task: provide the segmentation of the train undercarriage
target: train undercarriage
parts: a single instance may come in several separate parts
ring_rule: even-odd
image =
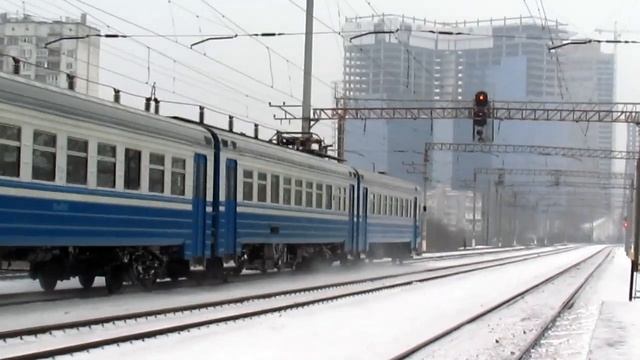
[[[411,256],[410,245],[405,243],[371,244],[368,254],[351,254],[344,251],[342,244],[251,244],[243,246],[241,255],[236,258],[210,258],[204,263],[201,259],[191,262],[182,258],[183,251],[182,247],[76,247],[0,249],[0,259],[11,261],[23,261],[29,264],[29,276],[38,282],[44,291],[53,291],[59,282],[77,277],[80,284],[85,290],[92,287],[97,277],[104,277],[108,293],[117,293],[125,283],[136,283],[147,289],[151,288],[158,280],[169,279],[176,281],[181,278],[195,277],[199,279],[206,278],[225,279],[227,273],[239,274],[244,270],[253,270],[265,273],[271,270],[279,271],[284,269],[307,270],[329,267],[336,262],[343,264],[356,264],[365,259],[391,258],[393,262],[401,262]]]

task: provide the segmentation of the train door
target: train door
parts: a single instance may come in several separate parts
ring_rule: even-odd
[[[355,195],[355,189],[354,185],[349,185],[348,200],[348,215],[349,221],[348,236],[348,240],[347,242],[348,246],[348,250],[349,250],[355,253],[356,248],[355,247],[356,242],[355,233],[356,235],[355,228],[355,201],[354,203]]]
[[[221,249],[221,254],[234,255],[237,253],[237,161],[232,159],[227,159],[226,163],[225,188],[225,213],[224,211],[225,226],[224,237],[225,249]]]
[[[193,224],[193,238],[187,253],[194,263],[203,265],[204,261],[206,236],[206,197],[207,175],[207,157],[202,154],[196,154],[194,158],[194,180],[192,204]]]
[[[367,250],[368,246],[367,239],[368,210],[369,202],[369,192],[367,187],[364,187],[362,193],[362,204],[361,208],[362,213],[361,230],[360,232],[361,240],[359,243],[359,251],[363,252]]]

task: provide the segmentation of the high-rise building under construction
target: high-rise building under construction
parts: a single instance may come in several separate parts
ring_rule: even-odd
[[[365,106],[428,106],[432,100],[471,100],[477,90],[486,90],[492,99],[508,101],[568,101],[613,102],[615,64],[613,54],[603,52],[599,45],[569,46],[550,52],[548,47],[574,35],[560,22],[528,17],[452,22],[440,22],[395,15],[348,18],[343,27],[345,38],[344,75],[344,97],[347,104]],[[407,165],[424,162],[424,144],[431,141],[468,142],[472,140],[471,122],[467,119],[456,120],[428,121],[366,120],[348,120],[344,128],[344,156],[352,163],[411,178],[421,184],[421,174],[407,174]],[[611,160],[533,159],[512,155],[495,157],[485,154],[431,154],[428,169],[432,182],[448,184],[455,188],[468,188],[474,167],[538,167],[610,171]],[[495,143],[613,148],[613,132],[610,124],[543,123],[500,121],[494,124]]]

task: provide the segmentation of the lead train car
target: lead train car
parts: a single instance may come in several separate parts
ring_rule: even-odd
[[[31,275],[46,290],[52,290],[58,281],[77,276],[84,287],[91,287],[96,276],[105,276],[109,291],[117,291],[127,277],[148,286],[160,277],[180,278],[197,267],[219,275],[225,263],[234,265],[235,269],[250,268],[264,270],[286,266],[305,266],[312,263],[386,256],[399,259],[408,256],[417,245],[420,189],[398,179],[372,173],[365,174],[345,165],[183,119],[162,117],[68,91],[0,74],[0,257],[6,261],[25,260],[29,262]],[[386,207],[371,205],[379,197]]]

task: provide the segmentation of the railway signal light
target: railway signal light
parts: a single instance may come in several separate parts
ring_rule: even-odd
[[[488,95],[486,91],[479,91],[475,94],[472,113],[473,125],[473,137],[474,141],[484,142],[486,141],[485,132],[485,128],[488,123],[489,113],[490,112],[489,99]]]
[[[628,229],[629,225],[628,220],[625,216],[623,223],[623,227],[624,229]]]

